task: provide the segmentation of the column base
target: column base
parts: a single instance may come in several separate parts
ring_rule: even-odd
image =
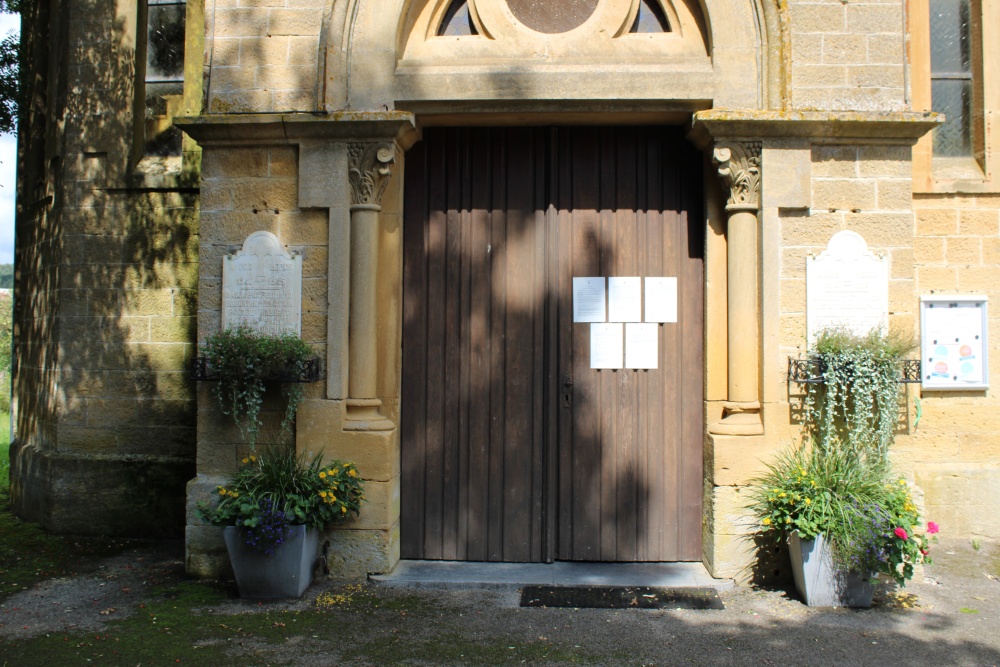
[[[713,434],[726,435],[762,435],[764,431],[760,411],[760,402],[754,401],[752,402],[728,402],[724,404],[723,416],[721,420],[710,427],[709,432]]]
[[[380,414],[381,399],[348,399],[346,403],[346,412],[343,429],[349,431],[388,431],[396,428],[394,423]]]

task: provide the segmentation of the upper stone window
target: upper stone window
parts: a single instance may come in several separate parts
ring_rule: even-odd
[[[460,36],[477,35],[479,34],[472,19],[469,8],[468,0],[454,0],[449,7],[444,16],[437,34],[439,36]]]
[[[973,100],[972,44],[969,0],[930,0],[930,32],[931,88],[932,110],[946,115],[946,122],[934,131],[934,155],[944,157],[964,157],[973,155],[973,127],[972,122]]]
[[[643,33],[659,33],[670,32],[671,29],[665,13],[657,0],[640,0],[638,10],[634,21],[629,31],[634,34]]]
[[[186,0],[146,0],[145,67],[142,82],[144,89],[146,127],[144,132],[146,143],[143,153],[164,156],[180,154],[182,137],[180,131],[172,126],[171,118],[179,112],[184,89],[184,65]]]

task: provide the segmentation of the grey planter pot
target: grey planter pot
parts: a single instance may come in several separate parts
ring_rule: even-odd
[[[286,541],[276,549],[274,554],[267,556],[254,552],[244,545],[240,527],[232,526],[224,527],[224,537],[241,597],[256,599],[299,598],[311,583],[313,567],[318,549],[319,530],[301,525],[291,526]]]
[[[860,608],[866,608],[871,606],[874,590],[875,574],[865,575],[855,572],[842,573],[833,568],[832,553],[829,545],[820,535],[814,540],[802,540],[796,532],[789,537],[789,548],[792,570],[796,588],[804,602],[809,606],[820,607],[837,607],[842,606]]]

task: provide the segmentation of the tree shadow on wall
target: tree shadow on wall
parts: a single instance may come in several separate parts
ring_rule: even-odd
[[[114,14],[114,4],[85,1],[62,7],[41,2],[25,5],[22,73],[26,102],[20,121],[16,231],[15,346],[16,441],[13,446],[12,496],[14,511],[56,532],[132,535],[179,535],[184,524],[184,486],[194,472],[195,414],[194,389],[187,372],[194,348],[197,307],[197,194],[182,177],[162,178],[156,186],[138,184],[133,162],[136,66],[129,18]]]

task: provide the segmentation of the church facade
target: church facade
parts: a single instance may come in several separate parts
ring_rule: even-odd
[[[200,342],[222,326],[223,264],[252,233],[267,232],[301,260],[301,334],[322,360],[322,380],[308,384],[292,435],[279,433],[280,410],[269,412],[259,447],[286,446],[357,462],[369,498],[357,520],[327,534],[329,567],[342,577],[389,571],[400,558],[484,561],[703,561],[715,576],[740,577],[755,555],[744,489],[766,460],[798,437],[789,361],[808,352],[806,263],[846,230],[887,265],[887,327],[920,338],[922,296],[976,297],[987,304],[1000,294],[1000,182],[996,169],[1000,99],[1000,6],[977,0],[800,1],[662,0],[148,0],[144,3],[68,0],[40,5],[24,17],[30,95],[19,137],[12,498],[15,512],[54,531],[114,534],[185,534],[189,572],[212,577],[227,563],[221,534],[193,513],[248,452],[192,370]],[[988,375],[959,392],[910,385],[893,459],[934,521],[949,535],[1000,538],[989,518],[1000,506],[1000,409]],[[624,365],[595,362],[596,324],[627,336]],[[629,326],[629,290],[641,283],[647,324],[653,291],[671,306],[644,328]],[[591,319],[577,311],[587,293],[579,278],[597,279],[612,312]],[[652,355],[630,363],[632,333],[650,335]],[[985,316],[981,357],[996,350]]]

